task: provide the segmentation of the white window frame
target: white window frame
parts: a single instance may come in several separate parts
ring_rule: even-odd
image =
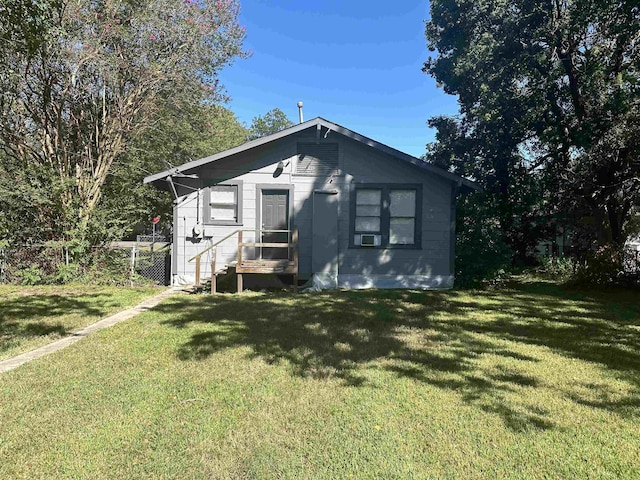
[[[242,197],[243,186],[241,181],[233,181],[231,182],[223,182],[210,186],[205,190],[203,214],[203,224],[208,225],[225,225],[238,226],[243,224],[242,219],[243,202]],[[235,187],[235,219],[211,219],[212,204],[212,193],[216,187]],[[226,203],[223,205],[231,205]]]

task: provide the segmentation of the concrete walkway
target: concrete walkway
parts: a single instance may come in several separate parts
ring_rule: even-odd
[[[39,348],[23,354],[10,358],[6,360],[0,361],[0,374],[14,369],[23,364],[67,347],[77,342],[83,338],[95,332],[122,322],[131,318],[158,305],[162,300],[175,293],[183,290],[183,287],[174,287],[166,290],[152,297],[146,299],[137,305],[110,316],[90,325],[79,331],[74,333],[70,336],[58,340]]]

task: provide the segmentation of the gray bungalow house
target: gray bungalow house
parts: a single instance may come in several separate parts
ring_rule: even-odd
[[[173,285],[194,283],[196,277],[205,278],[230,266],[238,271],[264,273],[274,265],[273,272],[291,273],[322,288],[403,288],[438,289],[451,287],[454,281],[455,209],[457,193],[478,188],[474,183],[324,119],[316,118],[271,135],[244,144],[223,152],[146,177],[143,181],[175,194],[172,263]],[[255,270],[239,268],[250,260]],[[202,262],[193,262],[198,255]]]

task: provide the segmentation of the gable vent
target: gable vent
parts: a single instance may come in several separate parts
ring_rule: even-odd
[[[314,143],[298,143],[297,147],[298,159],[295,172],[297,175],[320,176],[327,176],[338,173],[339,162],[338,157],[338,143],[324,143],[320,144]]]

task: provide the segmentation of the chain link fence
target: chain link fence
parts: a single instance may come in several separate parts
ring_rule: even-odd
[[[132,277],[137,276],[151,280],[160,285],[170,285],[171,279],[171,244],[167,244],[158,247],[154,244],[139,243],[132,247],[131,272]]]
[[[169,285],[171,274],[171,244],[165,243],[156,244],[149,242],[116,242],[108,247],[93,247],[81,253],[74,253],[65,247],[44,245],[23,245],[0,249],[0,283],[32,285],[39,284],[59,284],[77,282],[88,282],[98,284],[127,285]]]

